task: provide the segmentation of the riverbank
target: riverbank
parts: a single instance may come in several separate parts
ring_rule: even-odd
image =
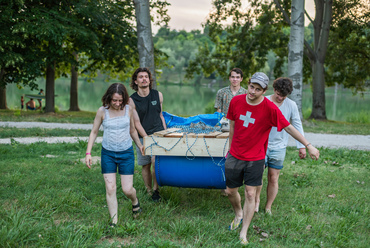
[[[338,148],[345,148],[353,150],[363,150],[370,151],[370,135],[352,135],[330,134],[312,133],[306,132],[305,136],[315,147]],[[28,122],[0,122],[0,127],[30,128],[36,128],[34,127],[50,129],[56,128],[65,129],[76,129],[91,130],[93,124],[83,124],[61,123]],[[24,144],[28,144],[37,142],[58,143],[74,143],[80,141],[87,141],[88,137],[28,137],[26,138],[14,138],[14,141]],[[0,144],[11,144],[11,138],[4,138],[0,140]],[[295,140],[291,137],[287,146],[295,146]],[[101,137],[98,137],[96,142],[101,143]]]

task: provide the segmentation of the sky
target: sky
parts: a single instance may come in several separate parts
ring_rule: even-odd
[[[210,11],[212,6],[212,0],[169,0],[172,6],[168,6],[168,12],[171,19],[168,26],[172,29],[190,31],[196,29],[202,30],[201,24],[205,22],[206,18]],[[305,7],[307,11],[313,20],[314,17],[314,0],[305,0]],[[153,33],[156,33],[158,31],[159,27],[153,27]],[[309,25],[307,17],[305,21],[305,26]]]

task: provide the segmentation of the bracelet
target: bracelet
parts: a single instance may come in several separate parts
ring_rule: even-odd
[[[86,153],[86,155],[91,155],[91,153]]]
[[[311,145],[311,143],[309,143],[305,146],[307,147]]]

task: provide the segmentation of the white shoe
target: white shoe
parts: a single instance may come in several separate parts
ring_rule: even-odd
[[[220,120],[221,127],[221,131],[224,132],[229,132],[230,128],[229,127],[229,120],[224,117]]]

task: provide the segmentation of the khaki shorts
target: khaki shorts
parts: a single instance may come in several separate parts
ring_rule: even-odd
[[[151,157],[152,156],[148,155],[143,156],[141,153],[140,149],[136,146],[137,160],[138,165],[140,166],[144,166],[148,164],[151,164]],[[140,138],[140,141],[143,145],[143,138]]]

